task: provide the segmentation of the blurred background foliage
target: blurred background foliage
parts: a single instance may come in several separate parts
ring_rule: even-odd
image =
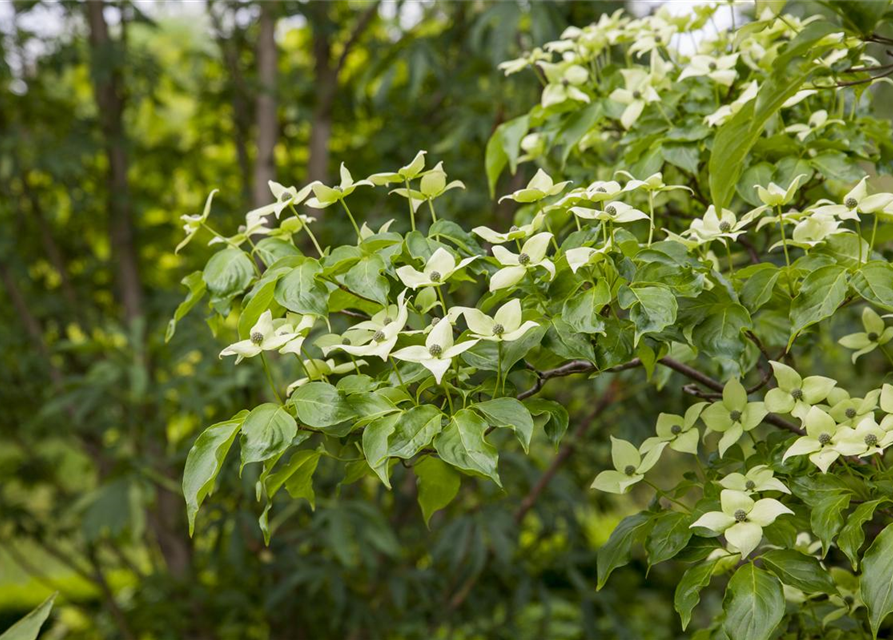
[[[652,415],[680,405],[679,391],[623,379],[612,406],[586,431],[597,383],[581,381],[549,390],[571,413],[571,427],[560,451],[539,440],[527,457],[519,450],[501,455],[505,492],[465,477],[459,499],[425,525],[417,505],[413,475],[396,470],[392,493],[371,478],[345,478],[323,459],[314,480],[318,506],[284,500],[275,512],[276,534],[266,548],[257,525],[253,472],[228,465],[190,540],[179,483],[186,454],[199,429],[263,400],[263,372],[249,361],[237,369],[215,357],[221,347],[196,313],[181,322],[171,343],[163,343],[167,321],[185,292],[178,282],[210,257],[198,242],[181,257],[171,251],[182,237],[179,216],[199,211],[209,190],[220,188],[212,215],[220,229],[234,229],[248,209],[268,202],[267,179],[294,186],[335,175],[342,159],[356,178],[402,166],[421,148],[469,187],[444,200],[442,215],[464,225],[509,226],[513,210],[489,200],[483,150],[494,128],[537,102],[540,88],[533,73],[504,79],[495,65],[622,5],[608,2],[258,2],[219,0],[186,3],[15,1],[0,7],[0,226],[0,630],[57,590],[61,593],[44,638],[264,640],[408,638],[680,638],[671,596],[679,576],[668,566],[617,571],[605,591],[595,591],[595,552],[621,518],[642,506],[585,490],[608,458],[608,432],[638,441],[652,428]],[[375,189],[356,193],[354,211],[374,226],[403,213],[402,202]],[[351,227],[332,214],[315,228],[323,244],[336,243]],[[499,193],[525,185],[533,171],[524,165],[515,176],[503,175]],[[705,593],[699,616],[718,609],[718,595]]]

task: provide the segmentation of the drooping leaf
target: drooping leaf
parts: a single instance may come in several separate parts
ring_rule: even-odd
[[[272,403],[265,403],[255,408],[245,417],[241,432],[241,465],[240,470],[250,463],[266,461],[282,453],[291,443],[297,432],[297,426],[295,420],[282,406]]]
[[[630,554],[633,544],[640,543],[644,540],[654,523],[652,514],[642,512],[625,517],[616,527],[605,544],[599,548],[597,555],[597,589],[601,590],[614,570],[627,564],[630,559]]]
[[[457,495],[461,485],[461,477],[453,468],[436,457],[426,456],[412,467],[418,481],[418,502],[421,508],[426,527],[435,512],[447,506]]]
[[[48,617],[53,607],[54,602],[58,592],[49,596],[46,600],[33,610],[0,635],[0,640],[37,640],[41,628]]]
[[[862,574],[860,582],[860,589],[862,598],[868,610],[869,620],[874,637],[877,638],[880,626],[883,621],[893,610],[893,525],[888,525],[877,537],[865,552],[862,563]]]
[[[443,461],[464,471],[488,477],[501,486],[497,468],[498,453],[496,449],[486,441],[485,436],[488,426],[486,422],[471,410],[463,409],[454,414],[448,425],[434,439],[434,447]]]
[[[785,602],[781,584],[777,578],[749,562],[739,568],[728,583],[723,606],[725,614],[723,629],[731,640],[768,640],[784,616]]]

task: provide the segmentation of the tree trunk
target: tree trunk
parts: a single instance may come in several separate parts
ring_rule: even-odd
[[[261,10],[259,24],[260,28],[257,45],[258,93],[256,103],[257,133],[257,156],[254,169],[254,205],[258,207],[269,203],[271,198],[268,181],[275,179],[275,166],[274,151],[278,135],[276,93],[277,71],[277,55],[275,39],[275,27],[274,6],[271,2],[260,3]]]
[[[109,166],[107,175],[110,220],[109,231],[120,300],[124,310],[125,318],[129,324],[142,315],[142,293],[137,254],[135,247],[132,213],[128,184],[128,164],[122,120],[124,105],[120,68],[121,52],[110,39],[108,28],[103,12],[105,5],[104,0],[92,0],[85,3],[90,31],[90,44],[94,90]]]

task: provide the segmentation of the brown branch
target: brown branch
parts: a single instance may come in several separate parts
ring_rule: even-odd
[[[592,424],[611,403],[615,401],[617,383],[615,379],[602,395],[588,416],[579,421],[570,439],[566,441],[549,466],[529,492],[522,500],[514,515],[516,525],[521,523],[526,515],[533,507],[538,499],[558,472],[560,468],[567,460]]]

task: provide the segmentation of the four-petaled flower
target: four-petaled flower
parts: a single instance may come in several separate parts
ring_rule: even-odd
[[[600,472],[592,484],[591,488],[610,493],[621,494],[626,493],[630,487],[643,479],[645,474],[657,463],[666,444],[662,442],[654,446],[647,452],[642,452],[629,442],[611,436],[612,448],[612,459],[615,469]]]
[[[680,81],[693,77],[699,77],[706,76],[715,82],[724,86],[729,87],[733,84],[737,76],[735,68],[738,58],[738,53],[716,57],[708,55],[694,55],[690,62],[683,70],[678,79]]]
[[[837,383],[833,379],[821,376],[811,376],[804,379],[793,368],[778,362],[770,361],[778,386],[768,391],[765,397],[766,408],[772,413],[790,414],[802,420],[813,406],[825,400]]]
[[[724,387],[722,400],[712,404],[703,411],[701,418],[711,431],[723,433],[718,445],[719,454],[721,458],[727,449],[737,442],[743,433],[757,427],[767,414],[767,410],[763,402],[748,402],[746,390],[738,379],[732,377]]]
[[[665,413],[660,413],[657,420],[656,429],[656,435],[645,440],[640,447],[642,452],[646,453],[656,446],[662,443],[668,444],[670,448],[676,451],[696,455],[698,451],[699,431],[694,427],[704,408],[708,403],[700,402],[689,407],[686,411],[684,417],[675,414]]]
[[[528,271],[540,266],[548,271],[551,279],[555,277],[555,268],[553,262],[546,257],[546,253],[552,234],[547,231],[534,235],[522,245],[520,254],[515,254],[501,246],[497,245],[492,248],[494,257],[504,267],[491,276],[489,287],[490,292],[516,285],[522,279]]]
[[[893,193],[879,193],[868,196],[866,182],[869,177],[865,177],[850,191],[844,196],[842,204],[836,204],[827,200],[820,200],[817,204],[822,204],[814,209],[815,213],[832,215],[841,220],[859,220],[859,214],[875,214],[884,210],[893,203]]]
[[[537,213],[529,223],[518,226],[512,226],[508,232],[502,233],[498,232],[483,226],[479,226],[472,229],[472,232],[492,244],[502,244],[509,241],[518,240],[526,238],[541,228],[544,221],[545,215],[542,211]]]
[[[842,455],[847,456],[856,455],[863,451],[864,445],[846,438],[849,428],[841,428],[830,415],[817,406],[812,406],[802,420],[807,435],[799,437],[786,451],[783,457],[783,461],[796,456],[808,455],[810,460],[820,469],[822,473],[826,473],[831,464]]]
[[[335,364],[334,359],[308,359],[302,361],[302,367],[307,375],[291,383],[287,388],[286,395],[290,396],[294,390],[310,382],[324,379],[330,375],[338,375],[358,370],[362,366],[367,365],[366,361],[361,359],[356,361],[339,364]]]
[[[519,203],[530,203],[537,202],[547,197],[559,194],[571,181],[566,181],[555,183],[551,177],[542,169],[538,169],[536,173],[525,188],[516,191],[511,194],[503,196],[499,199],[499,202],[509,199]]]
[[[539,62],[538,66],[543,69],[548,83],[542,93],[541,102],[543,109],[570,100],[586,103],[590,103],[590,97],[578,87],[588,80],[589,73],[586,68],[578,64],[571,62],[552,63],[548,62]]]
[[[522,310],[520,300],[516,298],[511,300],[500,307],[492,318],[476,308],[463,307],[450,309],[452,313],[463,315],[473,337],[481,340],[497,342],[511,342],[520,338],[532,328],[539,326],[537,322],[531,321],[522,322]]]
[[[605,206],[604,209],[595,209],[583,207],[573,207],[569,210],[577,217],[590,220],[599,220],[605,222],[610,222],[619,224],[631,222],[638,220],[648,220],[649,216],[645,213],[636,209],[633,207],[622,202],[614,201]]]
[[[728,474],[720,481],[720,485],[727,489],[738,491],[748,494],[757,493],[765,491],[777,491],[788,494],[792,493],[781,481],[774,477],[774,472],[767,465],[756,465],[744,474],[736,473]]]
[[[361,322],[351,328],[345,335],[346,343],[334,347],[342,350],[352,355],[365,356],[379,356],[383,361],[387,359],[408,319],[408,312],[405,300],[406,289],[398,295],[397,305],[390,305],[376,314],[369,320]]]
[[[620,118],[622,126],[629,130],[641,115],[646,105],[651,103],[660,101],[660,96],[652,85],[652,78],[650,74],[640,69],[621,69],[625,82],[625,89],[616,89],[610,94],[609,99],[627,106]]]
[[[807,175],[803,174],[798,174],[786,189],[772,182],[766,187],[759,185],[755,185],[758,197],[765,206],[774,207],[785,205],[792,201],[801,181]]]
[[[314,184],[310,185],[315,196],[307,200],[306,205],[312,208],[320,209],[328,207],[342,200],[354,192],[355,189],[361,186],[373,186],[373,183],[369,180],[354,181],[350,173],[343,162],[340,167],[340,177],[341,181],[339,185],[334,187],[330,187],[318,182]]]
[[[393,353],[394,358],[405,361],[419,363],[433,374],[437,383],[441,383],[443,376],[452,363],[452,359],[478,343],[477,339],[467,340],[454,345],[453,328],[447,316],[440,319],[427,336],[425,345],[416,345],[403,348]]]
[[[887,327],[883,319],[870,307],[865,306],[862,315],[862,321],[865,331],[846,335],[839,340],[839,344],[848,349],[856,349],[852,356],[852,362],[855,363],[858,358],[884,345],[893,340],[893,326]]]
[[[788,133],[794,133],[799,140],[803,141],[811,134],[827,126],[834,124],[845,124],[844,121],[837,119],[829,119],[828,114],[826,110],[818,110],[811,115],[806,123],[796,123],[788,126],[784,129]]]
[[[423,271],[421,272],[408,265],[398,268],[396,272],[403,284],[412,289],[431,286],[440,286],[450,278],[452,274],[463,268],[476,259],[476,256],[462,259],[458,263],[451,253],[440,246],[427,261]]]
[[[742,559],[747,557],[759,544],[762,539],[763,528],[772,524],[779,516],[794,513],[790,509],[776,499],[766,498],[755,501],[745,493],[725,488],[720,495],[721,511],[707,512],[689,526],[693,528],[702,527],[724,535],[731,550],[741,554]]]
[[[893,444],[893,431],[887,431],[878,425],[873,415],[868,415],[859,422],[854,430],[847,427],[842,428],[840,438],[845,441],[861,448],[858,452],[851,454],[861,457],[877,454],[882,454],[884,450]]]
[[[372,184],[378,186],[383,186],[395,183],[404,183],[417,177],[422,171],[424,167],[426,151],[423,150],[418,152],[412,161],[395,172],[390,172],[378,173],[368,176],[366,180]]]
[[[295,329],[294,325],[286,319],[273,320],[271,311],[267,310],[260,316],[255,324],[250,329],[248,338],[232,344],[221,351],[220,357],[236,355],[236,365],[245,358],[257,356],[263,352],[283,349],[290,342],[297,339],[303,340],[304,336],[301,331]]]

